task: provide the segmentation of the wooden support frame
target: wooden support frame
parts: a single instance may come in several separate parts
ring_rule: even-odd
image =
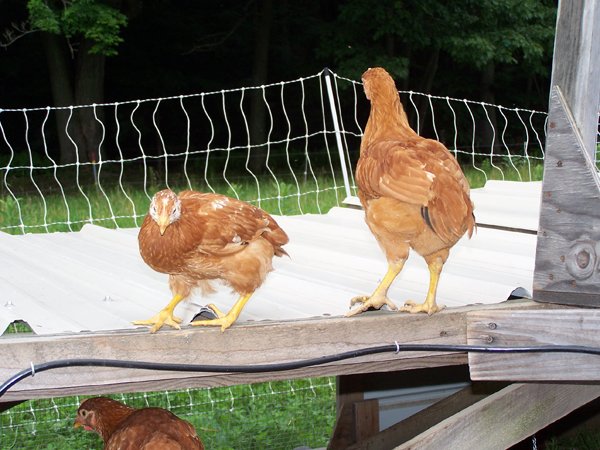
[[[347,450],[375,450],[390,449],[408,441],[425,432],[437,424],[482,400],[505,387],[508,383],[484,382],[471,385],[423,410],[384,430],[347,448]]]
[[[179,331],[162,330],[154,335],[145,330],[102,333],[83,333],[72,335],[12,337],[8,334],[0,338],[0,379],[5,380],[34,363],[81,357],[184,363],[237,365],[274,363],[318,357],[368,347],[397,343],[462,344],[467,343],[467,313],[474,310],[545,308],[550,306],[524,300],[496,304],[447,309],[431,317],[424,315],[408,315],[385,312],[366,313],[356,318],[337,317],[333,318],[278,322],[240,323],[223,333],[216,329],[185,328]],[[1,398],[0,402],[81,394],[94,394],[218,386],[303,377],[393,371],[466,364],[467,357],[464,353],[434,352],[398,353],[390,352],[291,371],[262,373],[190,373],[108,368],[78,368],[58,369],[36,374],[13,387]]]
[[[379,429],[379,403],[377,399],[365,400],[364,393],[368,387],[370,375],[347,375],[338,377],[336,397],[337,408],[336,421],[332,437],[328,445],[327,450],[341,450],[346,449],[351,445],[378,433]]]
[[[516,346],[565,345],[578,345],[600,348],[600,309],[574,309],[524,311],[481,311],[468,314],[467,336],[469,344],[479,345]],[[569,381],[600,382],[600,356],[596,355],[573,353],[488,354],[487,354],[469,353],[469,364],[472,380],[548,381]]]
[[[350,446],[347,450],[384,450],[388,449],[405,450],[417,448],[438,448],[461,450],[467,448],[487,449],[508,448],[526,439],[547,426],[600,396],[600,385],[587,385],[552,383],[541,383],[509,384],[498,382],[478,382],[438,402],[426,409],[369,438]]]
[[[534,278],[534,300],[600,307],[600,180],[594,162],[589,157],[583,145],[573,118],[560,88],[554,86],[550,104],[549,131],[545,161],[541,208]]]
[[[576,409],[600,396],[600,385],[584,385],[545,383],[512,384],[511,385],[464,409],[430,428],[425,432],[394,448],[400,450],[419,448],[443,448],[449,450],[461,450],[467,448],[476,448],[481,450],[507,448],[525,439]]]
[[[551,87],[558,86],[566,99],[566,103],[577,125],[577,131],[581,138],[582,144],[590,160],[594,161],[598,119],[598,109],[600,98],[600,35],[597,30],[600,23],[600,5],[597,1],[583,0],[559,0],[553,60]],[[552,136],[552,128],[547,135]],[[550,115],[549,122],[553,119]]]
[[[575,0],[563,1],[559,2],[550,97],[542,198],[534,280],[534,299],[539,301],[600,307],[600,179],[595,165],[596,139],[600,98],[600,35],[597,28],[600,23],[600,4],[595,1]]]

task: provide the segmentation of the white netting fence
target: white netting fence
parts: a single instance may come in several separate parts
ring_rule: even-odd
[[[268,85],[172,97],[59,108],[0,109],[0,231],[14,233],[77,231],[87,222],[115,228],[139,226],[154,192],[165,187],[219,192],[249,201],[275,214],[323,213],[356,193],[353,176],[359,145],[370,107],[359,82],[324,71],[316,75]],[[329,378],[210,389],[197,389],[118,396],[134,406],[164,406],[193,423],[210,448],[292,448],[299,445],[325,446],[335,419],[335,382]],[[400,93],[413,127],[424,136],[441,140],[457,156],[473,186],[482,186],[487,178],[521,180],[541,179],[546,113],[411,92]],[[94,437],[72,431],[72,422],[80,397],[29,401],[0,414],[0,448],[88,448],[98,443]]]
[[[88,222],[111,227],[139,226],[153,192],[164,187],[220,192],[254,203],[275,214],[322,213],[356,192],[352,174],[369,108],[360,83],[324,71],[313,76],[268,85],[172,97],[59,108],[0,109],[0,230],[13,233],[75,231]],[[525,180],[540,179],[541,173],[546,113],[410,92],[401,92],[402,100],[415,129],[425,136],[441,140],[457,156],[474,185],[482,185],[487,178]]]
[[[230,387],[117,395],[110,396],[137,408],[149,406],[166,408],[178,416],[192,423],[208,449],[292,449],[297,446],[324,447],[330,436],[335,415],[335,378],[323,378],[289,381],[281,381]],[[3,450],[14,449],[67,449],[100,448],[100,440],[96,435],[73,429],[75,414],[80,402],[87,397],[66,397],[53,399],[30,401],[16,406],[0,415],[0,446]]]

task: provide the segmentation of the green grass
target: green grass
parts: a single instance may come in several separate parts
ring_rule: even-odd
[[[545,443],[545,450],[595,450],[600,449],[600,431],[584,431],[574,436],[559,438],[552,438]]]
[[[138,186],[126,185],[122,187],[112,185],[106,186],[89,186],[81,190],[73,189],[66,195],[55,192],[41,195],[36,191],[27,195],[13,196],[6,194],[0,197],[0,230],[14,234],[37,232],[78,231],[86,223],[93,223],[110,228],[139,226],[147,211],[152,194],[165,187],[157,185],[149,186],[146,191]],[[323,177],[317,181],[285,180],[276,183],[272,181],[262,182],[259,186],[251,179],[225,184],[211,185],[215,191],[250,202],[273,214],[286,215],[309,213],[325,213],[332,207],[340,204],[346,195],[341,181]],[[187,189],[187,185],[182,183],[169,186],[176,191]],[[210,192],[207,186],[193,186],[197,189]]]
[[[303,445],[314,447],[325,446],[331,433],[335,416],[335,385],[332,377],[302,380],[284,381],[220,388],[186,390],[177,392],[160,392],[143,395],[139,394],[111,395],[111,397],[135,407],[147,406],[146,400],[150,405],[167,408],[180,417],[191,422],[208,449],[289,449]],[[0,449],[68,449],[101,448],[101,440],[97,435],[73,428],[73,422],[79,401],[85,397],[67,397],[32,401],[13,407],[10,411],[0,414]]]
[[[39,186],[42,195],[31,185],[29,191],[21,187],[20,194],[0,193],[0,231],[15,234],[38,232],[77,231],[86,223],[92,223],[110,228],[139,226],[147,211],[150,195],[165,187],[155,182],[145,190],[138,184],[118,184],[113,180],[96,185],[89,185],[81,190],[71,183],[69,191],[64,195],[56,189],[46,191],[45,186]],[[223,181],[209,185],[199,180],[191,180],[193,188],[208,192],[211,188],[218,192],[250,202],[273,214],[286,215],[309,213],[325,213],[332,207],[340,205],[346,195],[342,179],[335,179],[330,176],[320,175],[316,180],[309,176],[304,180],[290,177],[279,179],[276,183],[270,176],[262,177],[259,184],[252,177],[238,178],[226,185]],[[488,179],[501,179],[521,181],[542,180],[543,164],[534,159],[529,166],[522,158],[493,165],[487,159],[475,167],[468,165],[464,167],[465,174],[472,188],[482,187]],[[186,180],[177,180],[169,186],[177,191],[189,188]]]

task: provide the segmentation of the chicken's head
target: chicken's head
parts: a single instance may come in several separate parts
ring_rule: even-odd
[[[74,424],[75,429],[81,427],[88,431],[92,431],[98,433],[105,442],[124,419],[129,416],[134,409],[114,400],[104,397],[90,398],[82,402],[78,409]]]
[[[398,95],[397,92],[394,80],[386,70],[380,67],[373,68],[370,68],[362,74],[362,78],[365,94],[368,99],[372,101],[376,95],[385,98],[394,98]]]
[[[175,193],[169,189],[158,191],[153,198],[150,207],[149,214],[159,227],[160,233],[162,236],[165,231],[170,225],[178,220],[181,214],[181,202]]]
[[[96,431],[98,423],[97,416],[96,412],[92,409],[93,405],[87,405],[86,406],[86,402],[82,403],[77,412],[76,418],[74,424],[75,428],[83,427],[86,431]]]

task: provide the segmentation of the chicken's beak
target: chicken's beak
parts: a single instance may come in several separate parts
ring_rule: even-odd
[[[167,215],[166,217],[159,217],[158,221],[157,222],[161,236],[164,235],[165,230],[167,229],[170,224],[170,219]]]
[[[77,419],[74,423],[74,428],[79,428],[83,426]]]

